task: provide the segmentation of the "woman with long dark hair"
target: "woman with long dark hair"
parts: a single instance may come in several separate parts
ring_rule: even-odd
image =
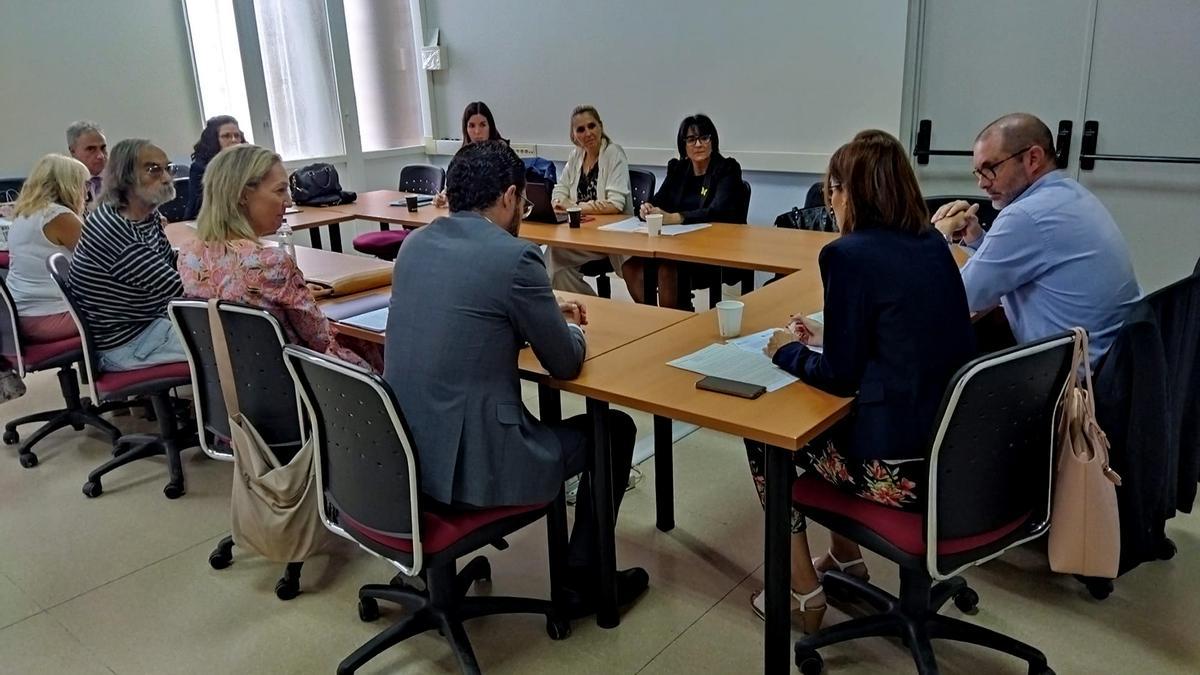
[[[189,172],[189,193],[184,217],[190,221],[197,217],[201,207],[203,192],[202,180],[209,162],[223,149],[246,142],[244,136],[240,128],[238,122],[233,116],[221,115],[209,118],[199,139],[193,147],[192,162]]]
[[[463,111],[461,128],[462,138],[462,147],[478,142],[490,140],[499,140],[509,143],[508,139],[503,138],[498,130],[492,113],[489,107],[483,101],[475,101],[468,104]],[[444,189],[434,198],[433,205],[443,209],[448,203]]]

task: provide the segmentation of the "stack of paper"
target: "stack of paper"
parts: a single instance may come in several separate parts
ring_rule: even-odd
[[[732,344],[713,344],[696,352],[668,362],[671,366],[708,376],[713,376],[763,386],[767,391],[772,392],[797,381],[797,378],[778,368],[760,350],[756,353]]]
[[[771,328],[760,332],[728,340],[727,344],[733,345],[746,351],[759,354],[764,354],[764,350],[769,342],[771,336],[778,330],[785,330],[781,328]],[[810,346],[807,347],[812,351],[818,353],[823,353],[823,348],[819,346]]]
[[[599,227],[600,230],[617,232],[638,233],[647,234],[647,229],[645,223],[634,216],[623,220]],[[663,236],[674,236],[700,230],[711,227],[710,223],[696,223],[684,225],[663,225],[659,234]]]
[[[344,319],[341,323],[376,332],[385,332],[388,316],[388,307],[375,310]]]

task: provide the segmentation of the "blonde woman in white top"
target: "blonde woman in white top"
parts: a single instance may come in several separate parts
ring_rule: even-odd
[[[16,304],[22,336],[30,342],[46,342],[75,337],[77,331],[67,307],[46,267],[46,261],[52,254],[60,252],[70,255],[79,239],[83,225],[80,215],[84,210],[90,173],[84,164],[75,159],[51,153],[43,157],[35,164],[22,189],[14,208],[14,216],[9,236],[10,265],[6,283]]]
[[[593,106],[579,106],[572,112],[570,136],[575,148],[567,160],[562,177],[552,192],[552,202],[555,209],[560,211],[572,206],[579,206],[583,214],[633,214],[627,157],[622,148],[609,140],[597,111]],[[588,261],[608,258],[618,275],[627,256],[609,255],[550,247],[548,267],[553,289],[595,295],[594,291],[581,274],[580,267]]]

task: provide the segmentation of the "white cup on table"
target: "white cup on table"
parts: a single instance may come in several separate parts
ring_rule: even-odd
[[[647,232],[650,237],[655,237],[660,235],[663,223],[663,216],[661,213],[647,215],[645,219],[646,223]]]
[[[719,331],[721,338],[730,338],[737,337],[740,333],[744,303],[740,301],[724,300],[716,304]]]

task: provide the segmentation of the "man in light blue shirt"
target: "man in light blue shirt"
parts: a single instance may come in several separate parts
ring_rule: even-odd
[[[1000,118],[980,131],[973,148],[974,173],[980,188],[988,194],[999,213],[989,232],[984,233],[975,215],[977,208],[960,201],[942,207],[933,217],[934,225],[951,241],[958,241],[976,252],[961,270],[971,312],[981,312],[1001,304],[1017,342],[1026,343],[1079,325],[1090,333],[1090,363],[1094,366],[1111,345],[1131,306],[1141,297],[1126,241],[1106,208],[1091,192],[1056,168],[1051,130],[1037,117],[1017,112]]]

